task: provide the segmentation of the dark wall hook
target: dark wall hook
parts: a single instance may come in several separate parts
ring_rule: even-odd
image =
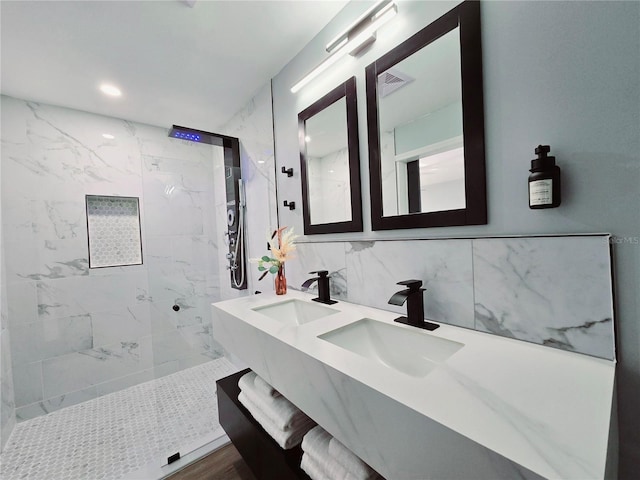
[[[293,168],[290,168],[286,169],[286,167],[282,166],[281,168],[281,172],[287,174],[288,177],[292,177],[293,175]]]
[[[289,208],[290,210],[294,210],[295,208],[295,201],[290,202],[286,200],[285,200],[283,204],[284,206]]]

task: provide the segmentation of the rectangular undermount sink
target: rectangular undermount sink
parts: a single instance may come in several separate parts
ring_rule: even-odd
[[[260,307],[254,308],[253,310],[276,320],[286,325],[301,325],[339,312],[338,310],[314,303],[306,302],[295,299],[285,301]]]
[[[405,327],[398,325],[393,325],[371,319],[365,318],[356,322],[321,335],[318,338],[398,371],[414,377],[424,377],[439,364],[443,362],[461,348],[463,344],[438,337],[414,327]]]

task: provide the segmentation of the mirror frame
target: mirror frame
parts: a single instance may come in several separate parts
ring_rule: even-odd
[[[298,114],[298,126],[300,157],[303,209],[304,235],[351,232],[361,232],[363,228],[361,190],[358,129],[356,89],[356,77],[352,77],[328,93]],[[347,135],[351,209],[351,221],[316,224],[311,224],[310,213],[308,174],[305,135],[305,121],[344,97],[346,101]]]
[[[372,230],[379,230],[487,224],[484,122],[481,34],[480,27],[480,2],[467,0],[454,8],[379,58],[365,69],[366,85],[371,211]],[[459,26],[460,38],[462,89],[464,162],[465,174],[465,208],[461,209],[390,216],[383,216],[382,188],[377,85],[378,75],[430,44]]]

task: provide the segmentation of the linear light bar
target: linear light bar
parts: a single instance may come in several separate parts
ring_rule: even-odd
[[[326,51],[330,53],[338,48],[349,40],[349,36],[351,36],[366,25],[380,16],[390,8],[397,8],[393,2],[393,0],[380,0],[362,15],[347,28],[326,45]]]
[[[295,93],[343,57],[348,53],[356,52],[367,43],[375,39],[375,32],[385,23],[395,16],[397,12],[397,7],[392,0],[382,0],[368,11],[361,17],[347,30],[337,37],[327,45],[327,50],[331,52],[329,56],[292,87],[290,92]]]

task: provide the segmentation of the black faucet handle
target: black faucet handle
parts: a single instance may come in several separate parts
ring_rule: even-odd
[[[319,270],[317,271],[313,271],[308,273],[311,274],[316,274],[321,278],[327,277],[327,276],[329,272],[326,270]]]
[[[417,291],[421,287],[423,283],[422,280],[410,279],[412,280],[406,280],[398,282],[397,285],[401,285],[406,286],[408,287],[410,291]]]

